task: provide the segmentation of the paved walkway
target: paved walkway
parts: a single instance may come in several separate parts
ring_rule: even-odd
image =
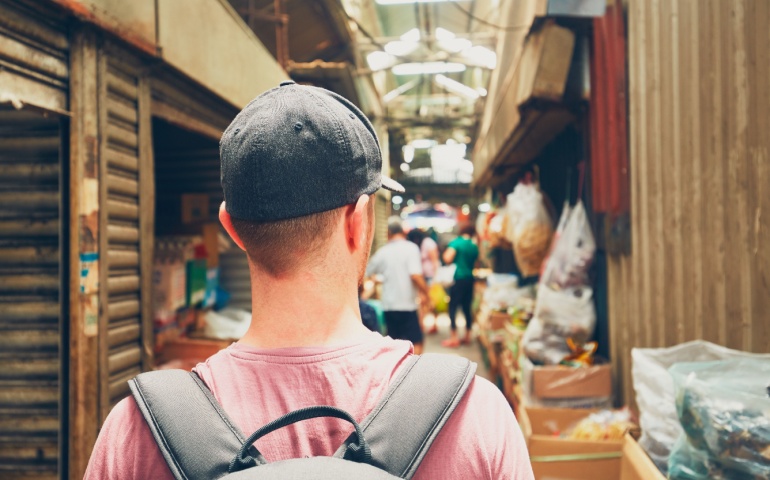
[[[477,341],[470,344],[456,348],[446,348],[441,346],[441,342],[449,337],[450,327],[450,321],[447,314],[440,314],[438,317],[438,334],[426,335],[425,348],[425,352],[455,354],[463,356],[478,364],[477,370],[477,374],[488,379],[488,372],[483,361],[479,345]],[[462,335],[464,331],[465,321],[461,313],[458,313],[458,318],[457,320],[459,333]],[[435,322],[434,317],[432,315],[425,318],[425,327],[428,328]]]

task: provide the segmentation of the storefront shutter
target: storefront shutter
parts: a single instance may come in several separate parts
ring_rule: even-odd
[[[62,422],[66,420],[64,399],[67,391],[64,359],[69,355],[61,335],[66,329],[62,313],[66,291],[62,289],[62,276],[67,275],[64,242],[67,225],[62,220],[62,161],[62,114],[66,116],[69,69],[69,42],[65,24],[61,17],[38,3],[0,0],[0,179],[0,479],[37,479],[58,478],[63,451],[60,436]]]
[[[100,249],[102,253],[101,290],[102,316],[100,323],[100,340],[100,397],[101,419],[105,418],[114,405],[129,393],[127,381],[143,370],[142,260],[141,237],[142,220],[145,216],[140,204],[140,133],[139,124],[140,80],[138,64],[131,63],[129,55],[118,50],[106,48],[101,55],[99,68],[101,151],[101,226]]]
[[[62,390],[66,391],[66,385],[62,385],[61,316],[62,235],[60,182],[61,178],[61,138],[59,118],[47,118],[36,112],[2,109],[0,113],[0,478],[56,478],[58,466],[60,421]]]

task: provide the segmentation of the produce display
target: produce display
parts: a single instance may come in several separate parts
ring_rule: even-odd
[[[684,433],[679,439],[669,459],[669,478],[673,480],[754,480],[770,478],[770,402],[766,390],[767,382],[770,377],[770,360],[740,359],[713,362],[677,363],[669,370],[675,382],[677,411]]]

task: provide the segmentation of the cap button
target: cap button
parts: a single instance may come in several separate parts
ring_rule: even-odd
[[[297,83],[292,80],[286,80],[288,81],[284,81],[279,84],[281,87],[296,84],[294,83]]]

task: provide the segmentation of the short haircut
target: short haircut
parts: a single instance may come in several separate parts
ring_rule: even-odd
[[[324,248],[331,237],[345,207],[300,217],[277,221],[261,223],[232,218],[233,227],[243,243],[249,259],[274,277],[293,272],[309,258],[321,259],[320,250]]]
[[[476,234],[476,230],[474,226],[469,224],[464,226],[460,229],[460,235],[466,235],[473,236]]]
[[[403,226],[400,220],[396,220],[391,218],[388,222],[388,235],[390,236],[399,234],[403,234],[404,232]]]
[[[415,227],[414,229],[410,230],[407,235],[407,239],[412,242],[421,247],[422,242],[426,237],[425,233]]]

